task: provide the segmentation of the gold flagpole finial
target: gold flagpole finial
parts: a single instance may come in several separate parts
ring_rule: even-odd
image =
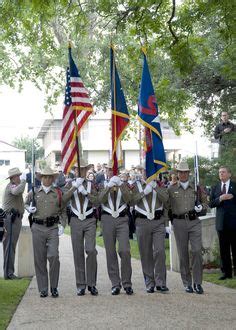
[[[147,48],[144,44],[141,48],[141,49],[145,56],[147,55]]]

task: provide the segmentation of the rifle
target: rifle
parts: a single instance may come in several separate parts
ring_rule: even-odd
[[[32,206],[36,206],[35,193],[35,161],[34,144],[34,139],[32,139],[32,161],[31,178],[32,194]],[[33,221],[33,215],[31,212],[28,217],[29,223],[31,228]]]
[[[196,144],[196,151],[194,159],[194,167],[195,181],[194,179],[195,186],[195,190],[196,196],[195,205],[198,206],[201,204],[202,194],[203,192],[201,186],[200,188],[199,171],[199,164],[198,160],[197,145],[197,141]],[[206,215],[206,211],[205,209],[201,209],[203,210],[198,214],[201,216]]]

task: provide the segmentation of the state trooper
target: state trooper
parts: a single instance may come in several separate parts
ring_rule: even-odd
[[[127,295],[132,295],[133,293],[131,278],[132,273],[129,237],[129,230],[127,214],[126,212],[127,204],[130,200],[131,195],[130,192],[125,185],[122,185],[121,179],[117,176],[113,176],[107,184],[107,186],[102,189],[99,194],[99,202],[101,203],[102,211],[102,217],[101,219],[103,231],[103,236],[106,253],[108,274],[112,285],[111,294],[116,295],[120,294],[121,287],[121,283]],[[121,276],[119,269],[118,258],[116,250],[116,241],[118,241],[118,251],[121,261]]]
[[[179,181],[176,185],[172,185],[168,188],[170,208],[172,213],[172,222],[180,263],[180,271],[183,284],[187,293],[193,293],[194,291],[198,294],[202,294],[204,292],[202,286],[202,274],[203,270],[202,263],[202,242],[201,223],[198,215],[202,210],[207,208],[206,197],[202,192],[200,198],[200,204],[196,205],[196,194],[194,186],[189,180],[190,170],[186,162],[180,162],[177,168],[177,172]],[[189,262],[189,241],[191,246],[192,258],[192,276],[191,274]]]
[[[78,178],[79,185],[77,190],[73,194],[70,201],[71,217],[70,221],[71,235],[71,239],[73,251],[75,271],[77,294],[79,296],[85,295],[86,285],[90,294],[95,296],[99,293],[96,287],[97,273],[97,261],[96,238],[96,225],[95,210],[89,198],[96,195],[97,190],[93,182],[85,179],[87,170],[91,165],[86,164],[82,158],[80,161],[80,172],[81,178]],[[78,176],[78,168],[75,168],[76,176]],[[85,262],[85,258],[84,251],[87,256]]]
[[[170,290],[166,287],[166,275],[165,252],[165,236],[166,232],[165,227],[168,228],[168,212],[167,208],[168,194],[166,189],[158,186],[157,185],[156,181],[152,181],[145,186],[139,181],[136,181],[136,184],[141,197],[142,197],[135,205],[136,232],[140,255],[145,284],[147,293],[154,293],[155,287],[157,291],[164,293]]]
[[[27,195],[25,203],[25,208],[29,213],[33,214],[31,230],[32,234],[34,257],[34,262],[37,282],[40,295],[43,298],[48,296],[48,280],[47,259],[49,262],[49,267],[50,289],[52,297],[58,297],[58,285],[60,264],[58,246],[59,248],[59,236],[63,234],[66,223],[64,212],[66,206],[74,191],[77,189],[78,185],[75,180],[70,190],[62,194],[61,190],[53,186],[57,174],[49,167],[45,167],[41,173],[41,186],[35,190],[35,195],[31,190]],[[35,206],[32,205],[33,201],[35,202]]]
[[[4,259],[3,267],[4,271],[4,279],[16,279],[17,277],[14,273],[15,251],[20,232],[22,225],[22,219],[24,211],[24,207],[23,194],[25,189],[26,183],[26,174],[24,174],[16,167],[9,170],[7,179],[10,179],[10,181],[7,185],[4,192],[3,197],[3,203],[2,207],[6,214],[4,221],[3,251]]]

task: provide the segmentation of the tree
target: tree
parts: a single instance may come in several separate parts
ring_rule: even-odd
[[[67,42],[70,37],[74,42],[74,56],[86,86],[90,89],[94,104],[99,109],[104,111],[109,108],[109,56],[108,47],[111,37],[117,46],[118,67],[130,109],[135,110],[141,71],[140,43],[148,45],[148,60],[162,117],[168,121],[178,134],[181,124],[189,130],[194,125],[186,117],[186,109],[194,105],[199,107],[199,114],[204,124],[206,132],[210,135],[221,110],[226,110],[233,115],[232,103],[235,80],[233,63],[235,52],[233,41],[234,33],[234,2],[229,0],[195,1],[185,0],[182,5],[176,6],[176,0],[146,0],[142,1],[120,0],[90,0],[82,2],[78,0],[41,1],[37,0],[2,0],[0,7],[0,64],[3,69],[0,73],[0,82],[12,86],[18,82],[20,90],[24,80],[31,80],[39,88],[45,90],[48,96],[46,109],[57,102],[57,98],[63,91],[67,61]]]
[[[16,138],[13,142],[13,145],[20,149],[26,150],[26,161],[27,163],[32,164],[32,146],[33,140],[27,136],[25,137]],[[40,146],[38,142],[34,140],[34,144],[35,160],[39,160],[43,158],[44,154],[44,149]]]

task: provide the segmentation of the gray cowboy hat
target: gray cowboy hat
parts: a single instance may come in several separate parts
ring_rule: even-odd
[[[189,163],[182,161],[184,162],[180,162],[177,167],[176,170],[180,172],[184,172],[189,171],[190,173],[190,170],[188,164]]]
[[[8,179],[14,176],[19,176],[23,173],[18,169],[20,168],[16,167],[15,168],[9,169],[8,173],[8,177],[5,179]]]
[[[85,159],[80,158],[80,164],[79,162],[80,168],[86,168],[91,166],[94,164],[87,164],[89,163],[84,160]],[[73,166],[76,168],[78,168],[78,164],[77,163]]]

